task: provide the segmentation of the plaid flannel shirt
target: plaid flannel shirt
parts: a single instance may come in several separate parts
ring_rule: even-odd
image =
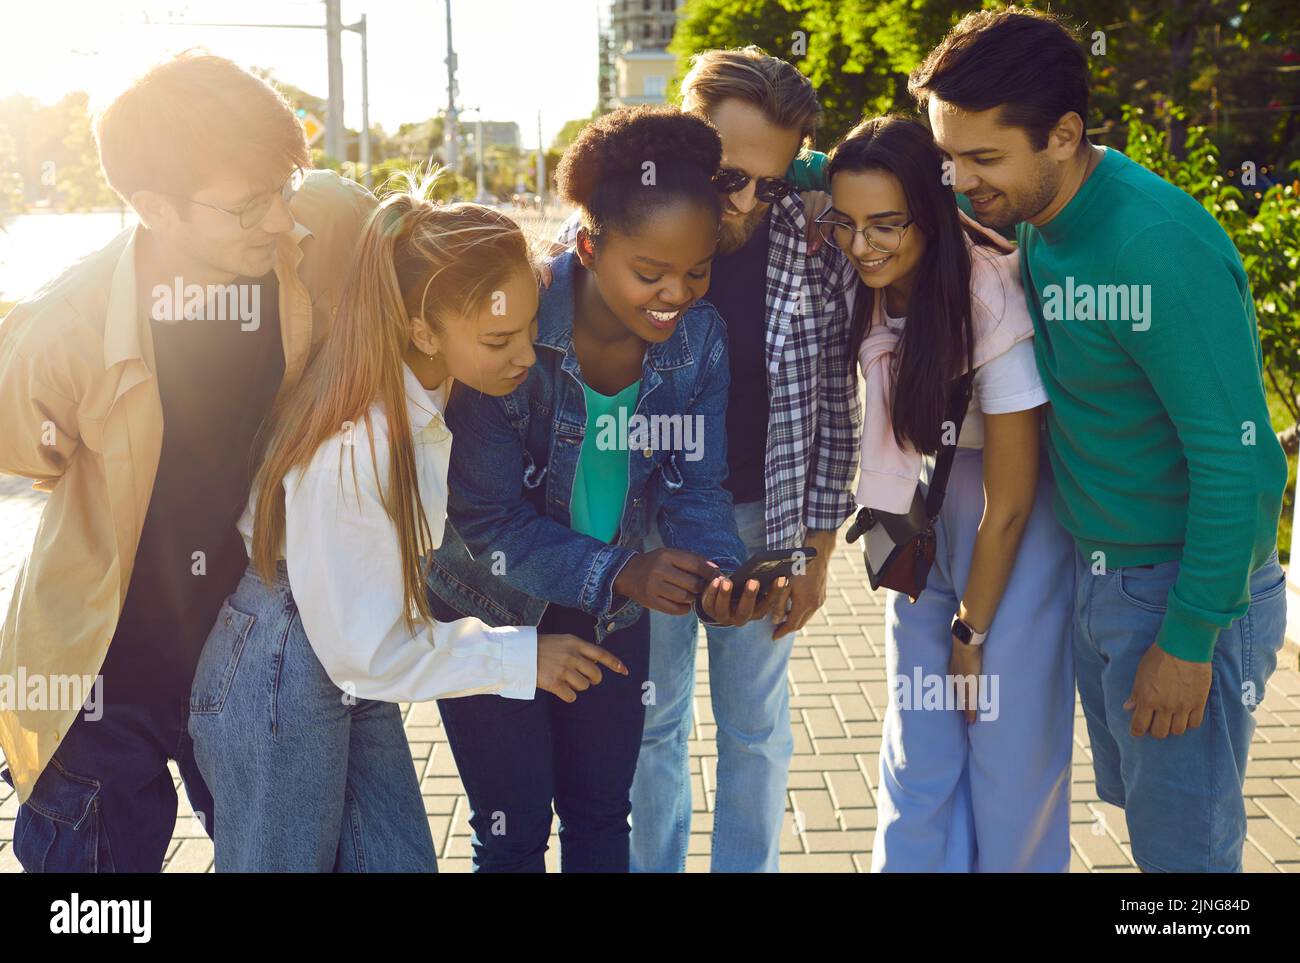
[[[858,392],[854,354],[849,345],[850,312],[846,294],[853,280],[853,269],[844,256],[828,244],[810,256],[805,235],[806,222],[802,201],[796,193],[773,203],[766,277],[765,356],[768,376],[769,414],[765,468],[766,543],[769,550],[802,546],[808,530],[837,530],[856,509],[852,488],[858,460],[862,413]],[[566,245],[574,243],[580,221],[576,213],[562,227],[557,240]]]

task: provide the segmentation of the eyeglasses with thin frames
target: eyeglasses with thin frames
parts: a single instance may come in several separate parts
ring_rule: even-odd
[[[855,235],[861,234],[868,245],[875,251],[886,254],[890,254],[897,251],[907,230],[915,221],[914,217],[899,225],[881,225],[869,224],[861,228],[834,218],[827,212],[815,220],[823,240],[847,254],[851,251]]]
[[[305,179],[305,174],[300,166],[295,168],[278,191],[269,191],[255,197],[236,211],[188,198],[192,203],[229,214],[238,218],[241,228],[246,229],[252,228],[261,222],[269,211],[277,193],[287,204],[301,187]]]

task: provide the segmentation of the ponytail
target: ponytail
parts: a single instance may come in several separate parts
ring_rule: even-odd
[[[364,421],[376,478],[380,478],[369,412],[378,401],[388,418],[389,484],[379,492],[386,511],[396,527],[400,548],[408,628],[414,629],[412,611],[426,623],[433,620],[425,589],[426,557],[434,547],[418,487],[418,476],[405,398],[404,352],[410,339],[411,319],[420,318],[441,334],[451,318],[477,312],[504,277],[532,264],[524,236],[514,221],[488,208],[472,204],[438,204],[426,199],[439,174],[433,171],[418,183],[407,174],[406,189],[390,194],[373,213],[364,230],[337,311],[318,354],[302,378],[274,409],[266,453],[254,481],[255,504],[252,564],[265,583],[272,583],[285,532],[284,480],[289,471],[307,466],[322,443]],[[353,473],[355,481],[355,450],[347,445]]]

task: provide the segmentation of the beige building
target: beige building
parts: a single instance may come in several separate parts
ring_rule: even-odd
[[[601,109],[628,105],[665,103],[667,98],[667,88],[675,70],[675,58],[665,49],[672,37],[681,0],[613,0],[608,12],[608,22],[602,25],[603,44],[601,54]]]

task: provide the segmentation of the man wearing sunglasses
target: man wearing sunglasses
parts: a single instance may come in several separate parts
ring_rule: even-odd
[[[102,112],[96,130],[104,175],[140,217],[140,224],[71,268],[0,322],[0,472],[29,477],[50,496],[0,635],[0,677],[46,680],[98,679],[90,699],[0,704],[0,743],[19,802],[14,851],[27,872],[159,871],[174,828],[178,801],[167,763],[176,761],[192,807],[212,832],[212,799],[195,764],[187,729],[190,686],[200,650],[223,602],[242,574],[247,559],[235,525],[248,497],[259,429],[279,391],[297,381],[329,321],[356,242],[375,201],[365,190],[326,171],[304,175],[310,152],[290,105],[265,83],[221,57],[184,53],[148,72]],[[213,291],[256,309],[257,318],[240,318]],[[209,293],[177,305],[169,295],[176,289]]]
[[[719,132],[724,153],[714,183],[722,198],[723,219],[707,295],[728,324],[730,383],[726,420],[728,479],[739,533],[750,551],[814,546],[818,553],[775,599],[772,618],[737,627],[706,626],[712,711],[717,727],[718,766],[711,859],[712,871],[776,871],[793,740],[786,675],[794,637],[825,600],[827,567],[839,527],[855,509],[851,492],[861,419],[848,334],[846,260],[831,246],[810,250],[804,203],[788,177],[801,147],[810,144],[821,112],[812,86],[792,65],[752,47],[698,54],[682,83],[682,109],[708,119]],[[651,677],[656,683],[655,701],[649,705],[632,796],[632,870],[680,872],[684,870],[692,815],[687,746],[692,724],[697,619],[651,613]],[[571,244],[577,223],[569,222],[559,240]]]

